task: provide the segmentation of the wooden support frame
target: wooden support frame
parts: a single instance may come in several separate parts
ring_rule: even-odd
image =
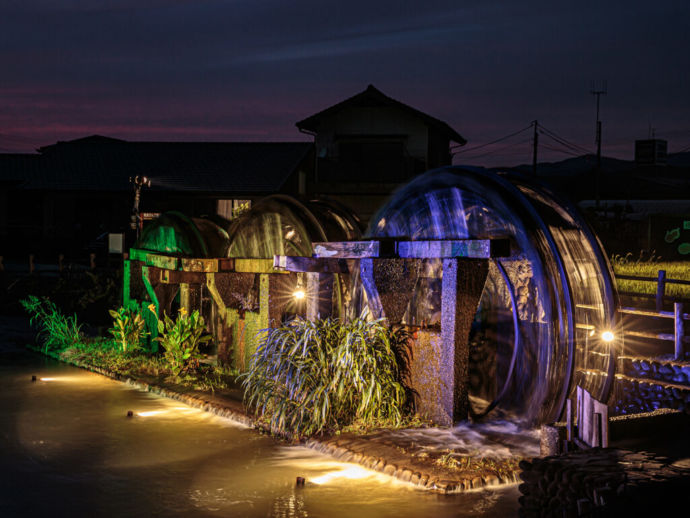
[[[318,242],[313,244],[314,257],[321,258],[329,258],[358,259],[391,257],[425,259],[454,258],[485,259],[508,256],[510,252],[510,245],[508,239],[486,240],[467,239],[463,240],[423,240],[417,241],[390,239],[384,240],[353,241],[339,242]]]

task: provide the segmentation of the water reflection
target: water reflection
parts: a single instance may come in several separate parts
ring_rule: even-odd
[[[170,516],[317,517],[440,516],[514,515],[518,495],[515,487],[442,498],[354,464],[344,463],[302,447],[288,447],[233,422],[127,386],[87,372],[50,362],[42,366],[43,360],[27,355],[22,361],[4,356],[0,349],[0,436],[0,465],[5,481],[0,487],[0,517],[26,516],[28,508],[34,516]],[[70,383],[31,383],[31,374],[47,377],[73,379]],[[306,477],[305,488],[295,488],[296,476]],[[144,416],[125,417],[128,409]]]

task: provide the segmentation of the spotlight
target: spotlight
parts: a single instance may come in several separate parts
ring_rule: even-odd
[[[606,342],[610,342],[614,340],[615,336],[614,336],[613,332],[609,331],[604,331],[601,335],[602,340]]]
[[[300,289],[297,289],[297,290],[293,292],[293,297],[298,300],[301,300],[305,298],[305,294],[304,290]]]

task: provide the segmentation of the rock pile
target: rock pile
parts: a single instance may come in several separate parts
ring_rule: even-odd
[[[649,512],[658,513],[660,509],[670,509],[675,504],[684,505],[690,486],[690,467],[678,463],[672,464],[668,459],[646,452],[634,452],[625,450],[596,448],[562,455],[535,459],[531,462],[525,461],[520,462],[522,484],[518,487],[522,495],[519,499],[521,507],[519,513],[520,517],[527,517],[634,516]]]

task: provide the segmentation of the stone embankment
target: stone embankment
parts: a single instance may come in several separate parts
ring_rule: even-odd
[[[526,518],[535,517],[626,516],[665,516],[665,512],[680,504],[684,506],[690,486],[690,463],[686,460],[675,463],[666,458],[647,452],[636,452],[618,449],[601,449],[597,448],[520,462],[522,482],[518,489],[521,493],[519,515]]]
[[[304,445],[343,461],[356,463],[421,488],[443,493],[448,493],[479,489],[500,484],[513,484],[518,482],[518,458],[509,457],[486,459],[480,453],[455,452],[451,449],[439,450],[436,443],[426,445],[418,440],[412,444],[404,440],[394,440],[386,430],[377,433],[362,435],[353,433],[307,440]],[[263,424],[247,414],[239,395],[220,390],[212,394],[182,386],[167,384],[158,379],[137,379],[82,362],[64,358],[57,354],[48,352],[50,357],[122,382],[141,390],[183,402],[188,405],[269,433]],[[466,461],[464,469],[462,462],[457,462],[458,458]],[[442,463],[438,462],[443,456],[447,460]],[[293,440],[288,436],[282,437],[287,440]],[[33,350],[46,354],[38,349]]]
[[[690,414],[690,363],[630,357],[620,357],[616,377],[613,409],[615,414],[627,414],[652,411],[661,408],[672,408]]]

